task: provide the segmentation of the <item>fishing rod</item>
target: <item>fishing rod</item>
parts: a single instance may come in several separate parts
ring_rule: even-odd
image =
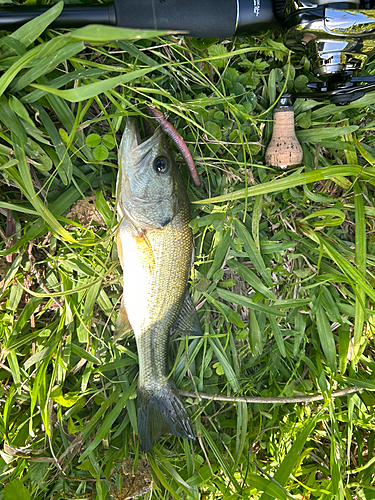
[[[308,97],[316,99],[327,99],[336,104],[345,104],[363,96],[365,92],[375,89],[375,76],[357,77],[358,73],[375,51],[375,19],[374,0],[115,0],[111,3],[92,5],[66,5],[60,15],[50,26],[56,28],[75,28],[90,24],[100,24],[137,29],[153,29],[186,32],[190,37],[227,38],[241,34],[253,34],[277,27],[284,31],[284,44],[294,52],[304,52],[310,61],[313,73],[320,81],[307,84],[310,89]],[[11,31],[16,29],[47,10],[49,6],[25,7],[0,7],[0,29]],[[290,98],[303,96],[299,94]]]
[[[184,32],[189,36],[211,38],[229,38],[235,35],[258,33],[269,29],[280,28],[284,33],[284,45],[293,51],[304,53],[310,62],[311,71],[317,81],[307,83],[309,92],[282,95],[280,112],[275,115],[278,120],[287,117],[291,120],[291,102],[298,97],[329,101],[334,104],[344,105],[360,98],[367,92],[375,89],[375,76],[357,76],[375,52],[375,17],[374,0],[115,0],[111,3],[92,5],[67,5],[50,27],[59,28],[75,28],[90,24],[101,24],[136,29],[152,29]],[[11,31],[16,29],[47,10],[49,6],[25,7],[0,7],[0,29]]]

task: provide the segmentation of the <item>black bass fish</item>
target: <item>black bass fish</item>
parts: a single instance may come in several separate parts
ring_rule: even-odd
[[[193,247],[192,233],[189,223],[191,219],[190,205],[182,178],[174,163],[173,156],[162,130],[158,128],[150,138],[141,143],[135,120],[128,118],[119,151],[119,169],[117,183],[117,216],[120,223],[117,236],[118,252],[124,276],[124,292],[116,328],[118,332],[125,329],[128,320],[135,334],[139,360],[139,373],[137,393],[137,419],[141,448],[149,452],[164,433],[171,433],[182,438],[195,439],[194,431],[188,414],[179,397],[175,383],[169,376],[167,357],[169,337],[172,332],[201,334],[197,315],[187,290]]]

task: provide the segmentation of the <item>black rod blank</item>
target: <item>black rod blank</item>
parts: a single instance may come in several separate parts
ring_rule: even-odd
[[[185,32],[194,37],[219,38],[230,37],[237,33],[252,32],[254,33],[281,25],[280,21],[275,11],[273,0],[115,0],[111,3],[96,5],[66,5],[56,20],[50,26],[54,28],[76,28],[91,24],[113,25],[130,29],[165,30],[179,32]],[[0,7],[0,29],[12,31],[46,11],[49,6],[27,7]]]
[[[50,26],[54,28],[76,28],[91,24],[95,24],[116,25],[116,16],[114,4],[94,5],[87,6],[81,5],[68,5],[64,7],[62,12]],[[10,31],[14,31],[29,21],[40,15],[50,8],[50,6],[22,7],[0,7],[0,29]]]

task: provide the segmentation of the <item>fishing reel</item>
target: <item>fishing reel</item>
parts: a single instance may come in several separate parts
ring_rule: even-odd
[[[375,76],[357,76],[359,72],[365,65],[368,59],[374,55],[375,49],[375,10],[370,9],[370,1],[361,5],[359,0],[349,0],[345,1],[335,0],[311,0],[313,1],[289,0],[284,9],[284,44],[294,52],[304,52],[311,64],[313,74],[321,81],[307,83],[307,87],[314,91],[296,96],[317,99],[329,99],[332,104],[346,104],[361,97],[368,91],[375,89]]]

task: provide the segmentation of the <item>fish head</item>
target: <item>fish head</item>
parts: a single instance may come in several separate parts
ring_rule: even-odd
[[[180,182],[179,173],[175,165],[173,155],[164,134],[160,128],[156,129],[153,135],[145,141],[141,142],[138,129],[134,118],[128,118],[119,149],[119,169],[117,183],[117,191],[118,215],[119,219],[125,216],[129,219],[140,229],[160,229],[164,227],[174,218],[178,211],[178,187]]]

